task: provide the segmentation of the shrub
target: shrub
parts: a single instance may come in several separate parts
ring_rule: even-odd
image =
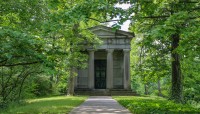
[[[163,98],[157,97],[114,97],[120,104],[129,109],[132,113],[137,114],[189,114],[195,114],[200,113],[200,109],[192,107],[191,105],[185,104],[178,104],[171,101],[169,101]]]

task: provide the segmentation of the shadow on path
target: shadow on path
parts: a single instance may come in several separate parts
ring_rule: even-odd
[[[108,96],[92,96],[88,98],[84,103],[77,107],[72,110],[69,114],[131,114],[130,111],[129,111],[125,108],[120,105],[116,100],[112,99],[112,97]]]

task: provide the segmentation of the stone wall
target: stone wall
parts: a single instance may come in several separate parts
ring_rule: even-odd
[[[88,88],[88,68],[84,69],[79,69],[78,71],[77,84],[77,88]]]

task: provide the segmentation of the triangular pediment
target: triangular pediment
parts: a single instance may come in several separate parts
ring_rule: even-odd
[[[117,37],[121,37],[132,38],[134,37],[134,33],[132,33],[120,30],[114,30],[113,28],[100,25],[98,26],[93,27],[88,29],[99,37],[101,37],[99,38],[107,36],[109,39],[109,36]]]

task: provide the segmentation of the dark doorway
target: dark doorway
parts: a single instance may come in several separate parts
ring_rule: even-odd
[[[106,60],[95,60],[95,89],[106,89]]]

